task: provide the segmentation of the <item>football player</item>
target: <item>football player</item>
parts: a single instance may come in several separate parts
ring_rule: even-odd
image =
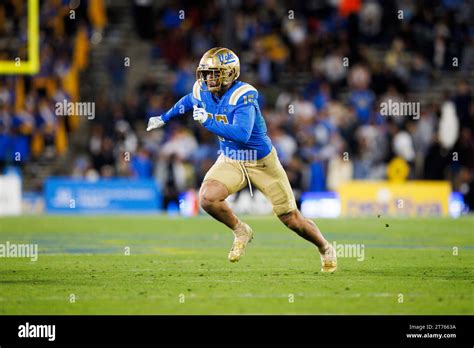
[[[239,261],[253,236],[252,228],[236,216],[225,201],[228,196],[249,186],[252,193],[252,186],[260,190],[272,203],[274,213],[286,226],[316,246],[320,255],[323,272],[334,272],[337,267],[336,253],[333,247],[323,236],[318,228],[312,220],[304,218],[297,208],[293,192],[286,174],[278,158],[276,150],[267,134],[267,128],[257,102],[258,92],[253,86],[238,80],[240,73],[240,62],[236,54],[227,48],[215,47],[206,52],[201,59],[196,71],[196,80],[192,92],[179,100],[171,109],[161,116],[151,117],[148,122],[147,131],[164,126],[171,118],[179,116],[192,109],[194,120],[219,137],[221,151],[218,159],[205,176],[199,194],[200,205],[210,215],[231,229],[234,234],[234,242],[227,258],[232,262]]]

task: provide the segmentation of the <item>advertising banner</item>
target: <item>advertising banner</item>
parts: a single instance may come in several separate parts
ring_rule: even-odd
[[[157,212],[161,207],[161,196],[154,180],[115,179],[109,179],[93,181],[88,181],[80,179],[56,178],[49,178],[45,183],[44,193],[45,197],[46,211],[49,213],[69,213],[73,214],[90,213],[148,213]]]
[[[353,217],[362,216],[374,216],[380,214],[388,216],[411,216],[416,217],[439,216],[448,216],[449,212],[449,200],[451,193],[451,187],[449,182],[439,181],[410,181],[397,183],[393,183],[385,181],[353,181],[340,185],[338,192],[341,202],[341,215]]]
[[[0,178],[0,215],[17,215],[21,214],[22,194],[22,189],[21,180],[20,176],[14,175],[2,175]]]

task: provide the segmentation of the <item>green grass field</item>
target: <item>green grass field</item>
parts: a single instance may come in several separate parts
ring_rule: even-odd
[[[227,262],[227,254],[232,242],[232,233],[218,223],[206,217],[188,219],[159,216],[75,216],[27,216],[0,219],[0,243],[38,243],[39,255],[37,262],[24,258],[0,258],[0,314],[312,314],[474,314],[474,218],[446,219],[332,219],[316,221],[330,242],[365,245],[363,262],[353,258],[339,258],[339,270],[334,274],[321,274],[319,257],[312,246],[287,229],[274,217],[243,219],[253,227],[256,234],[243,259],[237,264]],[[458,255],[453,255],[453,247],[458,247]],[[131,255],[125,254],[128,246]],[[71,303],[71,293],[76,299]]]

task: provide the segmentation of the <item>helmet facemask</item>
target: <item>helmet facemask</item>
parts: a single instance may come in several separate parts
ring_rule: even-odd
[[[218,93],[223,85],[223,81],[224,77],[219,69],[201,69],[203,70],[198,69],[196,73],[196,78],[199,84],[201,90],[205,91],[209,91],[212,93]]]
[[[212,93],[221,93],[237,79],[240,73],[240,63],[238,57],[231,50],[220,47],[216,47],[207,51],[200,60],[196,73],[196,79],[202,91],[209,91]]]

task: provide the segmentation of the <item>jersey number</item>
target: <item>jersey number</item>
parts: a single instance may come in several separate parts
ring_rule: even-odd
[[[224,114],[218,114],[214,115],[216,121],[221,122],[225,123],[223,124],[228,124],[228,120],[226,115]],[[219,136],[218,135],[218,139],[221,141],[225,141],[225,139]],[[213,115],[210,113],[208,113],[208,118],[213,118]]]

